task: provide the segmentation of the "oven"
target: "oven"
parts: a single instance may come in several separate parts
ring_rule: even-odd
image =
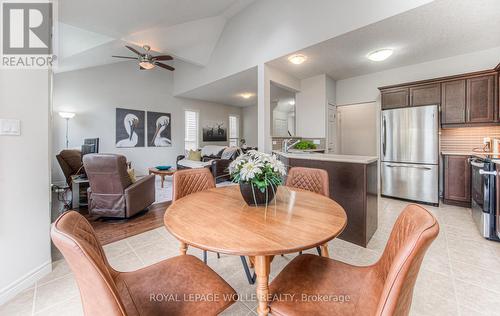
[[[497,177],[496,164],[487,158],[474,157],[470,161],[472,172],[471,195],[471,200],[472,216],[475,223],[478,228],[481,235],[485,238],[493,240],[499,240],[498,234],[500,231],[497,215],[499,211],[496,204],[497,196],[497,191],[496,179]]]

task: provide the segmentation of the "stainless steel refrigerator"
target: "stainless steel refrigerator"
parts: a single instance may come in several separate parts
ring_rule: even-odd
[[[382,195],[433,204],[439,204],[439,114],[437,105],[413,107],[382,111],[381,127],[381,187]]]

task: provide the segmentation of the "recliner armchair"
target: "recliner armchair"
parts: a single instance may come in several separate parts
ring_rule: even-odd
[[[133,184],[127,172],[127,166],[126,157],[122,155],[110,154],[88,154],[83,157],[83,163],[90,183],[89,194],[89,213],[92,215],[98,215],[104,217],[109,217],[128,218],[148,208],[155,200],[155,179],[154,175],[145,176]]]

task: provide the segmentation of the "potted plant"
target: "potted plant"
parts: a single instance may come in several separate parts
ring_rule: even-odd
[[[282,162],[278,160],[276,156],[263,153],[252,150],[240,156],[230,164],[229,169],[232,181],[239,184],[241,193],[246,203],[251,206],[266,205],[272,201],[275,195],[278,186],[283,183],[283,178],[286,174],[285,166]]]

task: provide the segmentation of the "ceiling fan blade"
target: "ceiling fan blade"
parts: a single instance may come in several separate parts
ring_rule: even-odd
[[[153,63],[158,66],[168,70],[173,71],[176,69],[168,65],[162,63],[156,62]]]
[[[126,45],[124,46],[133,52],[140,56],[143,56],[143,54],[138,51],[134,48],[130,46]]]
[[[173,57],[169,55],[161,55],[157,56],[153,56],[152,59],[157,61],[172,60],[173,60]]]
[[[112,55],[114,56],[110,56],[113,57],[117,58],[130,59],[136,60],[139,58],[135,57],[122,56],[118,56]]]

